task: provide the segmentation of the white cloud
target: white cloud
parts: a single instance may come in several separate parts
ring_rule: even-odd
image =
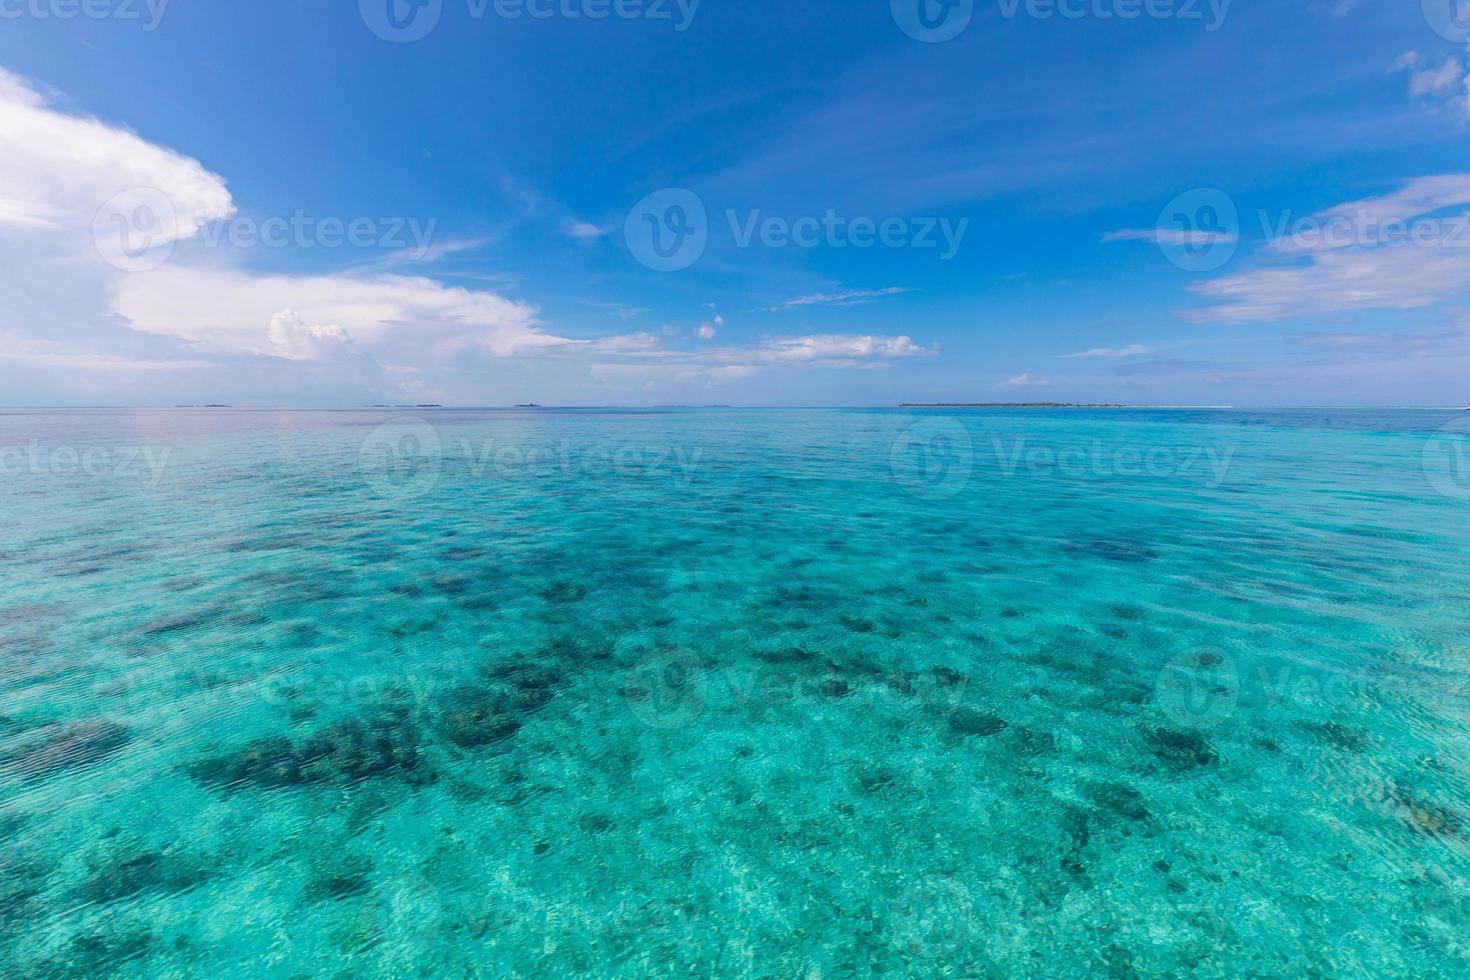
[[[1046,386],[1052,383],[1049,379],[1034,378],[1028,373],[1024,373],[1009,379],[1001,384],[1005,386],[1017,387],[1038,386]]]
[[[207,171],[199,162],[94,119],[60,113],[49,106],[44,96],[18,77],[0,67],[0,227],[59,230],[90,230],[102,206],[118,194],[143,188],[163,193],[172,204],[172,213],[159,213],[157,232],[160,243],[189,238],[207,221],[231,217],[235,209],[223,179]]]
[[[1095,348],[1067,355],[1063,358],[1073,359],[1078,358],[1123,358],[1147,354],[1155,352],[1157,348],[1139,344],[1135,344],[1120,348]]]
[[[565,225],[566,234],[579,241],[586,242],[595,241],[607,235],[610,230],[590,223],[570,218]]]
[[[691,352],[666,346],[674,341],[644,332],[587,339],[560,336],[546,328],[533,305],[488,291],[385,271],[395,257],[356,270],[305,274],[253,271],[242,264],[252,253],[210,244],[198,230],[233,215],[236,208],[223,179],[192,159],[109,124],[60,111],[17,76],[0,71],[0,290],[8,299],[0,308],[0,385],[23,381],[31,399],[75,391],[90,404],[120,399],[297,403],[327,398],[340,402],[404,398],[482,403],[508,386],[547,383],[564,391],[611,373],[724,382],[779,368],[865,368],[938,353],[901,336],[819,335],[768,338],[750,346],[702,346]],[[129,274],[106,262],[93,236],[98,210],[118,194],[142,187],[166,200],[152,241],[169,244],[167,262]],[[420,259],[439,258],[483,245],[484,239],[455,239]],[[713,314],[695,331],[703,341],[713,340],[725,320]],[[607,232],[576,222],[572,232],[583,238]],[[272,261],[289,262],[291,252],[274,252]]]
[[[706,321],[700,324],[696,331],[697,336],[703,340],[709,340],[714,338],[717,332],[717,328],[722,327],[726,320],[721,316],[717,315],[710,321]]]
[[[1197,321],[1248,322],[1373,309],[1405,310],[1426,307],[1456,298],[1470,288],[1470,221],[1463,213],[1447,218],[1428,217],[1470,203],[1470,174],[1450,174],[1411,180],[1395,192],[1374,198],[1353,201],[1314,216],[1317,227],[1342,229],[1350,234],[1281,242],[1267,254],[1292,257],[1294,264],[1259,268],[1202,282],[1190,288],[1216,304],[1186,315]],[[1432,232],[1421,240],[1406,232],[1415,226]],[[1388,234],[1397,223],[1400,233]]]
[[[318,325],[306,323],[296,311],[286,308],[273,316],[268,329],[268,336],[274,352],[283,357],[295,360],[326,360],[347,349],[350,341],[346,332],[340,325]]]
[[[1426,100],[1431,106],[1451,108],[1470,115],[1470,76],[1462,59],[1452,56],[1447,58],[1437,67],[1430,67],[1419,51],[1410,51],[1400,56],[1392,66],[1391,72],[1407,72],[1410,77],[1410,93],[1413,97]]]
[[[1237,241],[1237,237],[1234,233],[1212,232],[1200,230],[1168,229],[1124,229],[1104,234],[1101,240],[1104,244],[1122,241],[1145,241],[1172,247],[1205,247]]]
[[[863,361],[936,356],[938,347],[925,348],[916,344],[907,336],[890,337],[866,335],[811,335],[813,336],[768,338],[752,355],[767,363],[850,364]]]
[[[280,353],[270,331],[274,317],[288,308],[308,324],[331,324],[348,332],[367,354],[395,348],[400,352],[477,348],[492,356],[509,357],[572,342],[541,331],[529,306],[486,292],[447,286],[429,278],[388,275],[360,278],[342,274],[311,277],[263,276],[228,268],[210,268],[172,263],[154,271],[121,277],[114,288],[113,309],[129,320],[135,330],[183,338],[201,349],[224,353]]]
[[[911,289],[899,287],[888,287],[880,289],[869,289],[849,290],[832,293],[807,295],[790,300],[780,305],[762,308],[755,312],[773,313],[795,308],[816,305],[829,305],[846,306],[861,305],[877,299],[910,292]]]

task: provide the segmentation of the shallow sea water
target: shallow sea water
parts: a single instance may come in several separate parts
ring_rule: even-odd
[[[1470,967],[1470,472],[1462,413],[1122,411],[426,411],[0,412],[0,957],[6,976],[598,976],[841,977],[1464,976]]]

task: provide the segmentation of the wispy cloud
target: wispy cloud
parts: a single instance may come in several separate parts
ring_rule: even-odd
[[[1022,373],[1001,383],[1001,387],[1017,387],[1048,386],[1053,383],[1048,379],[1034,377],[1028,373]]]
[[[1200,230],[1150,229],[1123,229],[1105,234],[1101,238],[1102,243],[1110,243],[1122,241],[1144,241],[1172,247],[1208,247],[1213,245],[1238,241],[1238,236],[1232,233],[1214,232]]]
[[[865,304],[881,298],[912,292],[913,290],[901,287],[888,287],[881,289],[856,289],[837,292],[806,295],[788,301],[783,304],[759,309],[754,312],[773,313],[796,308],[820,305],[852,306]]]
[[[1458,298],[1470,289],[1470,219],[1462,208],[1470,203],[1470,174],[1459,173],[1414,179],[1393,193],[1347,203],[1312,216],[1315,228],[1340,227],[1349,233],[1306,240],[1284,239],[1263,254],[1292,260],[1292,264],[1267,266],[1204,281],[1190,288],[1215,304],[1185,315],[1199,322],[1251,322],[1375,309],[1403,310],[1427,307]]]
[[[1135,344],[1119,348],[1095,348],[1062,356],[1067,359],[1086,358],[1125,358],[1153,353],[1159,348],[1140,344]]]
[[[595,241],[607,235],[613,229],[601,227],[584,221],[573,219],[568,219],[565,224],[565,230],[568,235],[576,240],[588,243]]]

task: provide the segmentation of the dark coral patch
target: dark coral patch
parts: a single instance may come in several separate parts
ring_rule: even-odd
[[[297,744],[284,737],[268,737],[250,742],[240,750],[193,764],[189,772],[198,783],[227,789],[242,785],[271,789],[327,783],[344,784],[373,779],[400,778],[415,784],[429,781],[433,777],[419,749],[420,739],[417,728],[402,710],[394,710],[366,720],[351,719],[333,724]]]
[[[92,867],[90,877],[79,889],[80,898],[91,903],[103,903],[116,901],[143,893],[171,894],[184,891],[209,879],[210,871],[201,863],[179,855],[155,851],[144,851],[118,856]]]
[[[1122,563],[1146,563],[1157,559],[1159,554],[1147,546],[1134,542],[1109,539],[1091,538],[1066,542],[1063,549],[1074,554],[1099,558],[1104,560]]]
[[[447,738],[462,748],[479,748],[505,741],[515,735],[524,725],[523,717],[513,706],[507,696],[492,689],[466,686],[456,692],[442,718],[442,727]]]
[[[965,736],[992,737],[999,734],[1008,727],[1007,722],[995,715],[973,709],[963,708],[950,715],[949,726],[952,731]]]
[[[42,779],[54,773],[88,766],[109,757],[123,748],[131,738],[127,728],[109,721],[95,719],[50,727],[41,737],[0,758],[0,768],[13,771],[28,779]]]
[[[1196,731],[1184,731],[1162,727],[1144,729],[1143,736],[1155,755],[1172,768],[1181,771],[1215,764],[1218,760],[1218,754],[1204,735]]]

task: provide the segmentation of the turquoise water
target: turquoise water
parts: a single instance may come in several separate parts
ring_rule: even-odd
[[[1470,476],[1460,412],[379,411],[181,411],[0,413],[0,961],[16,976],[957,976],[1465,976],[1470,950]]]

